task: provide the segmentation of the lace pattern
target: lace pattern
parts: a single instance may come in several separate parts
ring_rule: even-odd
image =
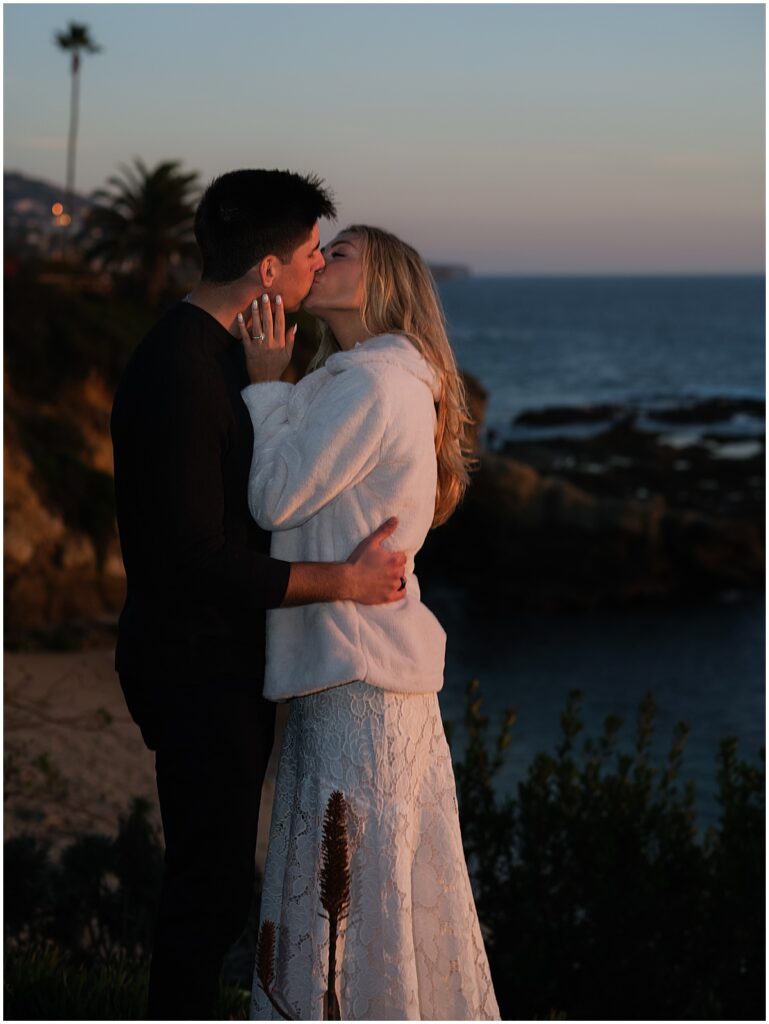
[[[320,914],[319,885],[323,815],[332,790],[341,789],[347,801],[351,883],[350,909],[337,942],[337,987],[343,1020],[500,1020],[462,847],[454,777],[436,694],[402,694],[355,682],[291,700],[280,758],[263,889],[261,917],[276,923],[276,991],[285,1007],[301,1020],[321,1020],[327,968],[328,923]],[[249,1019],[280,1019],[255,981]]]

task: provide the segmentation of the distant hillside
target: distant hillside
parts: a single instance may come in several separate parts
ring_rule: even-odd
[[[472,272],[468,266],[457,264],[430,264],[430,270],[435,280],[447,280],[463,278],[470,276]]]
[[[7,250],[17,248],[31,249],[46,253],[62,229],[52,211],[53,204],[65,202],[65,186],[28,177],[18,172],[4,172],[4,226]],[[73,228],[77,229],[90,205],[89,199],[76,193],[72,197]]]
[[[29,208],[24,200],[44,208],[48,214],[54,202],[64,202],[65,189],[63,185],[32,178],[19,172],[8,171],[4,173],[4,193],[5,213],[6,219],[10,210],[18,210],[20,202],[22,210]],[[89,205],[89,201],[79,193],[74,193],[73,200],[76,210],[80,211]]]

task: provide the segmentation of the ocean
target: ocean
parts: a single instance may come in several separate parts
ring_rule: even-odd
[[[698,397],[765,398],[765,286],[763,277],[668,277],[508,278],[457,278],[438,283],[458,364],[477,378],[490,394],[486,425],[505,434],[513,418],[523,411],[553,406],[614,402],[627,404],[642,410]]]
[[[477,676],[493,736],[507,706],[516,706],[518,716],[498,784],[500,791],[514,793],[536,751],[554,751],[559,735],[559,716],[570,689],[583,692],[584,735],[596,737],[608,713],[624,717],[621,746],[632,746],[638,702],[646,690],[653,692],[658,708],[652,756],[661,766],[678,719],[691,726],[680,777],[694,781],[699,825],[703,829],[717,821],[716,756],[721,736],[737,736],[740,756],[755,762],[765,742],[765,599],[726,593],[716,605],[681,609],[607,610],[553,614],[509,612],[502,606],[493,618],[481,617],[460,590],[424,588],[424,597],[448,633],[445,686],[440,697],[443,717],[457,722],[456,757],[462,748],[461,722],[465,681]],[[764,277],[668,277],[516,278],[460,278],[438,282],[459,366],[473,374],[490,394],[485,426],[504,439],[531,431],[512,422],[522,412],[588,403],[612,403],[632,410],[652,423],[655,408],[676,406],[711,397],[765,399],[765,290]],[[756,413],[738,412],[717,425],[719,432],[763,440],[765,420]],[[706,429],[705,425],[687,424],[688,432]]]

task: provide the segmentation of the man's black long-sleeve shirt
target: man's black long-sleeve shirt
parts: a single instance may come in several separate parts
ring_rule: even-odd
[[[120,618],[116,665],[122,679],[165,680],[235,679],[263,683],[266,609],[280,605],[288,585],[289,563],[269,558],[269,536],[254,523],[247,507],[247,485],[254,441],[250,418],[239,393],[248,383],[242,347],[214,318],[198,307],[182,301],[165,314],[136,348],[116,391],[111,424],[114,453],[117,518],[127,582],[126,603]]]

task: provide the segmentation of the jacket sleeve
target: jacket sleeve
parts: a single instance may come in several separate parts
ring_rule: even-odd
[[[309,407],[299,423],[289,422],[288,402],[295,385],[278,382],[253,384],[243,390],[242,395],[251,416],[254,432],[254,451],[248,487],[249,508],[258,524],[267,530],[286,530],[300,526],[345,490],[356,485],[378,463],[388,418],[386,393],[373,373],[365,369],[349,369],[334,376],[314,395]]]

